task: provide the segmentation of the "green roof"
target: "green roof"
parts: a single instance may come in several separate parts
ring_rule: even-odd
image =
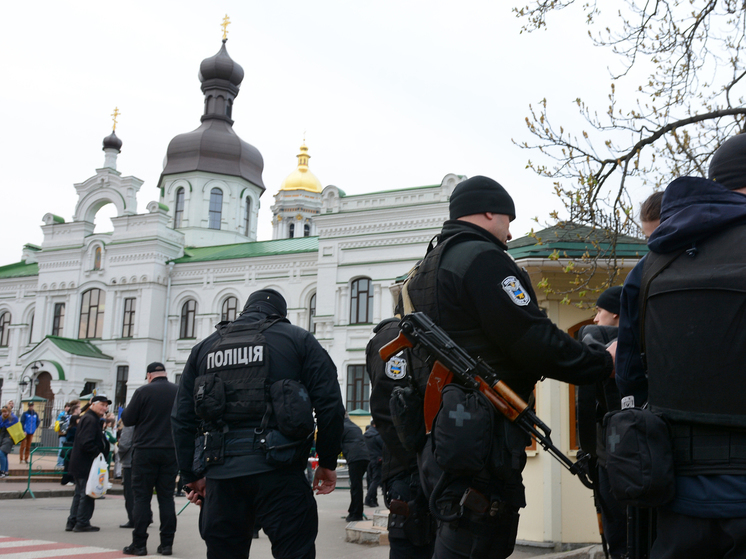
[[[73,339],[49,335],[48,335],[44,339],[48,339],[62,350],[68,353],[79,356],[103,359],[112,360],[113,357],[106,355],[97,347],[88,341],[84,340]]]
[[[24,260],[20,262],[0,267],[0,279],[22,277],[37,276],[39,272],[38,263],[31,263],[27,264]]]
[[[205,247],[187,247],[184,252],[184,256],[173,261],[177,264],[210,261],[280,255],[299,253],[318,252],[318,237],[303,237],[298,238],[251,242]]]
[[[516,260],[528,258],[547,258],[556,250],[562,258],[581,258],[586,251],[592,254],[598,250],[593,243],[597,243],[602,252],[609,250],[611,246],[607,232],[602,229],[598,229],[561,222],[561,223],[535,233],[539,240],[531,236],[525,236],[508,243],[509,252]],[[625,235],[621,235],[617,238],[616,249],[616,256],[622,258],[639,258],[648,252],[647,240]]]

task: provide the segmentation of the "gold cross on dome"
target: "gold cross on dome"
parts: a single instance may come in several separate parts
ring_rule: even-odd
[[[222,22],[221,26],[223,29],[223,40],[227,40],[227,35],[228,31],[227,28],[230,23],[231,23],[228,15],[226,14],[223,19],[223,24]]]
[[[113,130],[117,129],[116,128],[117,122],[117,118],[121,113],[119,112],[117,107],[115,107],[114,112],[111,114],[113,122]]]

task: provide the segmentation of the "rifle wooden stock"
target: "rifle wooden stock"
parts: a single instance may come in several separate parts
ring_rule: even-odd
[[[438,361],[436,361],[429,376],[425,394],[423,407],[426,433],[430,434],[434,419],[438,412],[442,401],[442,389],[453,380],[453,373]]]
[[[379,354],[383,361],[387,361],[402,350],[408,348],[414,347],[412,343],[401,331],[398,336],[379,350]]]
[[[476,379],[479,383],[479,389],[496,409],[501,414],[513,423],[516,420],[522,410],[517,410],[513,408],[512,403],[503,398],[501,394],[500,394],[486,383],[481,377],[476,377]],[[520,401],[517,395],[513,394],[516,398]]]

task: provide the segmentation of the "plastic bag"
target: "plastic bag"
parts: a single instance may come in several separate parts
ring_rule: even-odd
[[[90,470],[86,487],[86,495],[92,498],[97,499],[104,496],[110,486],[108,478],[108,465],[102,453],[94,460]]]

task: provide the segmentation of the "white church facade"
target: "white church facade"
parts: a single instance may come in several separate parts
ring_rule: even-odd
[[[0,266],[0,386],[2,403],[36,394],[59,408],[66,401],[92,392],[105,393],[118,405],[125,405],[132,392],[144,383],[147,363],[163,361],[171,381],[177,381],[193,345],[210,334],[219,321],[234,319],[252,291],[273,287],[287,299],[289,321],[312,331],[337,365],[340,387],[348,410],[367,409],[368,389],[364,351],[375,324],[393,314],[392,288],[424,254],[428,243],[448,217],[448,198],[463,176],[448,174],[438,184],[351,196],[336,186],[325,186],[310,172],[308,147],[301,146],[296,169],[284,180],[271,205],[273,240],[256,241],[258,210],[265,187],[262,180],[263,160],[260,151],[236,136],[231,115],[244,70],[229,57],[224,43],[219,52],[200,64],[200,82],[206,100],[198,129],[175,137],[169,144],[155,199],[138,209],[137,195],[144,181],[119,172],[116,161],[123,144],[114,132],[103,141],[104,163],[90,178],[74,186],[79,199],[70,222],[52,213],[44,214],[42,246],[25,245],[21,262]],[[591,497],[547,456],[539,453],[526,469],[529,504],[537,515],[522,522],[521,539],[553,542],[596,541]],[[568,386],[548,380],[537,387],[537,412],[552,426],[556,444],[566,451],[572,451]],[[535,283],[558,263],[530,240],[517,247],[517,258],[527,266]],[[563,306],[550,297],[540,297],[551,319],[565,329],[589,319],[592,312]],[[107,203],[116,207],[112,233],[95,233],[95,215]]]

